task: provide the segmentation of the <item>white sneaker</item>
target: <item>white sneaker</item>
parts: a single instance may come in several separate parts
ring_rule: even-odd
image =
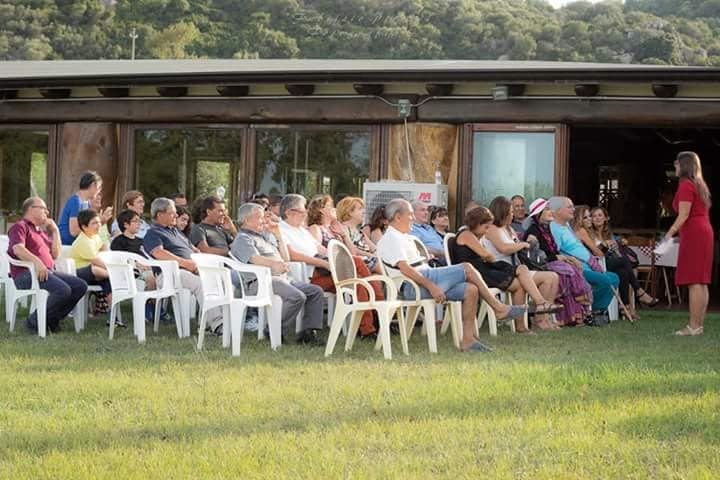
[[[256,316],[248,316],[245,321],[244,326],[244,330],[250,332],[257,332],[259,327],[258,317]]]

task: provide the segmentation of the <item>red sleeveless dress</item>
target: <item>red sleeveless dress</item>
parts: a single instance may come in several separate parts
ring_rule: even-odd
[[[714,234],[709,218],[709,210],[698,193],[694,183],[688,179],[681,179],[673,203],[673,207],[676,213],[679,209],[679,202],[691,202],[691,207],[689,217],[679,231],[680,239],[677,270],[675,276],[675,285],[704,284],[711,284],[714,244]]]

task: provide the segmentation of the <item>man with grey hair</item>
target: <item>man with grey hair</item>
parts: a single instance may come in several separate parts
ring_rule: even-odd
[[[446,265],[446,261],[444,253],[444,249],[443,240],[435,230],[429,223],[429,207],[427,203],[419,200],[416,200],[411,203],[414,215],[414,222],[410,234],[416,237],[425,245],[429,253],[434,257],[434,262],[440,265]]]
[[[153,200],[151,204],[151,214],[153,222],[143,241],[144,250],[152,257],[159,260],[169,260],[176,261],[180,268],[180,278],[182,287],[190,290],[197,299],[202,299],[201,283],[197,271],[197,266],[191,258],[191,254],[200,251],[191,245],[189,241],[176,227],[177,214],[174,202],[168,198],[160,197]],[[220,308],[208,311],[208,329],[220,335],[222,327],[222,317]]]
[[[504,304],[492,295],[479,273],[468,263],[436,268],[430,268],[426,260],[420,254],[410,233],[414,220],[414,214],[411,206],[405,199],[393,199],[386,205],[385,210],[389,224],[387,229],[377,246],[378,254],[388,273],[392,277],[403,276],[417,283],[421,288],[422,298],[433,298],[438,304],[448,300],[462,302],[463,329],[462,347],[464,351],[488,351],[488,348],[473,338],[475,317],[477,313],[479,297],[486,301],[500,319],[520,317],[527,308],[523,306],[511,306]],[[402,290],[405,298],[410,298],[414,295],[411,287],[407,282]]]
[[[306,200],[303,196],[295,194],[287,194],[281,202],[280,207],[280,229],[287,246],[290,261],[304,262],[308,268],[308,274],[312,279],[317,268],[329,275],[330,266],[326,258],[327,253],[326,248],[315,239],[307,228],[307,219]]]
[[[319,338],[318,332],[322,327],[323,305],[323,289],[309,283],[290,280],[287,275],[289,268],[289,255],[279,225],[263,207],[255,203],[245,203],[238,209],[239,232],[231,245],[231,253],[241,262],[267,267],[271,270],[273,293],[282,298],[282,327],[285,335],[293,329],[296,317],[304,305],[303,330],[297,339],[298,343],[321,346],[325,343]],[[251,282],[248,287],[253,287]]]
[[[553,211],[554,219],[550,226],[551,232],[560,253],[575,258],[582,263],[584,279],[593,287],[593,303],[592,307],[594,311],[606,311],[614,295],[613,290],[619,286],[619,278],[615,273],[604,271],[599,262],[582,243],[575,234],[569,222],[574,218],[574,208],[573,203],[568,197],[554,196],[548,200],[548,207]]]

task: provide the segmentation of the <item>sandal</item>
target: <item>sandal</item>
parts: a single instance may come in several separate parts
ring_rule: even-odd
[[[687,324],[683,329],[676,331],[675,334],[677,336],[699,336],[703,334],[703,326],[701,326],[695,329],[691,327]]]
[[[519,317],[525,314],[527,310],[527,306],[523,305],[510,305],[510,308],[506,314],[501,317],[497,318],[497,321],[500,321],[508,319],[515,318]]]
[[[481,353],[492,352],[492,348],[489,347],[476,340],[470,345],[470,346],[463,350],[464,352],[469,353],[475,353],[473,352]]]
[[[528,311],[531,313],[540,314],[551,314],[556,313],[564,309],[564,305],[552,303],[553,304],[546,302],[540,305],[536,305]]]
[[[641,304],[649,308],[655,307],[660,301],[660,299],[651,297],[647,292],[641,289],[637,293],[636,297]],[[646,296],[650,298],[649,302],[642,299]]]

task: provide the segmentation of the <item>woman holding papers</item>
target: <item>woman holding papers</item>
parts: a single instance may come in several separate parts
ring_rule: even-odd
[[[665,236],[665,241],[669,242],[676,233],[680,233],[680,239],[677,268],[675,278],[676,286],[687,285],[689,290],[689,312],[690,316],[688,325],[675,333],[681,336],[695,336],[703,334],[703,325],[709,299],[708,286],[711,282],[713,250],[713,230],[709,220],[709,210],[711,203],[709,190],[703,178],[700,160],[695,152],[680,152],[674,163],[676,174],[680,179],[673,203],[673,207],[678,214],[677,218]]]

